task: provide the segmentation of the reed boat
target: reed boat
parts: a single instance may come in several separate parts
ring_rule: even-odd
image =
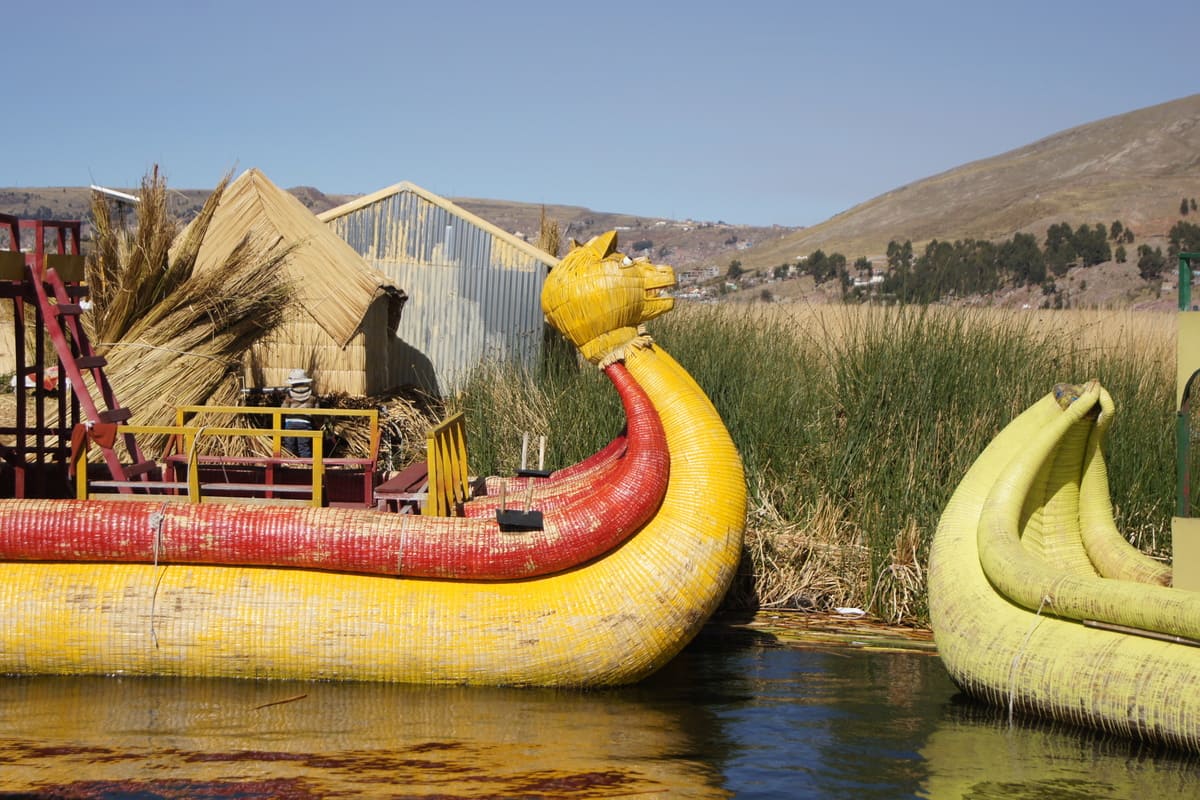
[[[413,516],[347,508],[169,503],[155,499],[0,500],[0,674],[118,674],[493,685],[598,686],[634,683],[663,666],[698,632],[729,588],[740,556],[747,496],[741,460],[718,413],[690,375],[648,336],[641,324],[671,309],[672,270],[620,254],[614,232],[573,248],[547,277],[541,304],[548,320],[613,381],[626,411],[625,433],[579,465],[515,484],[536,510],[538,524],[515,529],[501,524],[494,495],[465,500],[455,517]]]
[[[1081,386],[1060,385],[1004,428],[977,459],[948,502],[932,543],[929,572],[930,615],[938,651],[953,680],[967,695],[1009,710],[1193,751],[1200,749],[1200,591],[1173,585],[1171,569],[1132,547],[1115,527],[1102,444],[1116,409],[1106,390],[1095,381]]]

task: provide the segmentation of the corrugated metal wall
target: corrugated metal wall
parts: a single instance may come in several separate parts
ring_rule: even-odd
[[[438,385],[423,388],[449,393],[459,386],[471,369],[484,360],[513,360],[532,367],[540,353],[544,322],[540,306],[541,289],[552,259],[539,260],[523,249],[411,191],[401,191],[329,220],[327,224],[359,253],[409,295],[396,335],[429,361]],[[394,365],[392,372],[416,377],[419,384],[422,371],[418,365]]]

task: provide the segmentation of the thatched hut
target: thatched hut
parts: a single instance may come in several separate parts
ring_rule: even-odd
[[[288,247],[284,273],[293,290],[295,313],[265,342],[254,347],[246,359],[246,383],[250,387],[282,386],[290,369],[301,368],[314,375],[320,393],[343,392],[354,395],[379,395],[404,383],[388,367],[398,359],[391,353],[404,345],[394,336],[406,295],[388,277],[368,264],[351,247],[317,219],[298,199],[275,185],[257,169],[249,169],[226,187],[196,257],[195,273],[218,268],[247,236],[260,247]]]
[[[391,281],[404,287],[411,299],[396,332],[406,347],[391,368],[400,370],[405,381],[435,393],[453,392],[472,369],[483,360],[505,360],[531,366],[540,358],[546,332],[539,296],[546,276],[558,259],[451,202],[413,184],[401,182],[318,215],[320,221]]]

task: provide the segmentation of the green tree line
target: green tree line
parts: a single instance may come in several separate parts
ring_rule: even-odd
[[[1053,291],[1053,281],[1065,275],[1070,267],[1089,267],[1110,261],[1123,263],[1127,260],[1126,245],[1133,245],[1136,236],[1130,227],[1118,220],[1111,223],[1081,224],[1076,228],[1065,222],[1050,226],[1042,243],[1032,234],[1020,233],[999,242],[974,239],[949,241],[931,240],[920,254],[915,253],[911,241],[889,241],[882,282],[878,284],[878,291],[903,303],[927,304],[951,297],[992,293],[1005,288],[1040,285],[1048,292]],[[838,279],[846,300],[866,298],[868,289],[855,285],[855,278],[872,274],[872,264],[863,256],[853,263],[853,274],[845,255],[817,250],[794,264],[784,264],[772,271],[777,278],[790,274],[808,274],[819,284]],[[1182,251],[1200,251],[1200,225],[1180,220],[1171,228],[1167,253],[1142,243],[1137,249],[1139,275],[1148,280],[1159,279],[1169,263]]]

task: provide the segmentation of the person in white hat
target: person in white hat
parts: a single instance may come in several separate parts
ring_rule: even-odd
[[[313,409],[318,407],[317,399],[312,390],[312,378],[302,369],[294,369],[289,372],[287,383],[288,389],[287,396],[282,404],[284,408]],[[283,446],[298,457],[312,458],[312,439],[308,437],[283,437]],[[284,428],[288,430],[312,430],[312,419],[304,414],[294,416],[285,416],[283,420]]]

